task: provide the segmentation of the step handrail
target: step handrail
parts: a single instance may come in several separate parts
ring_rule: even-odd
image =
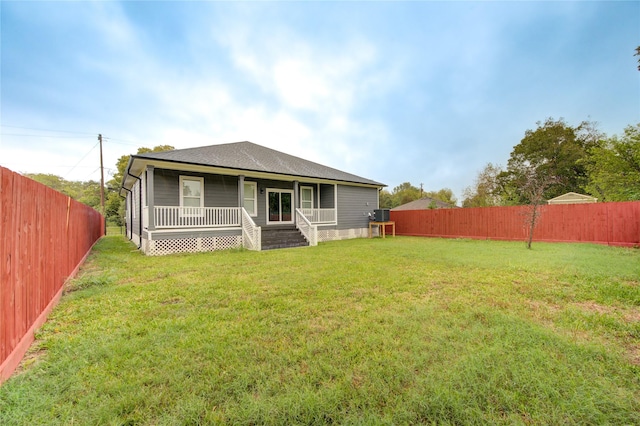
[[[261,227],[257,226],[253,220],[244,207],[241,208],[242,216],[242,221],[243,247],[250,250],[261,251]]]
[[[302,234],[309,243],[310,246],[317,246],[317,226],[312,224],[298,207],[296,210],[296,227]]]

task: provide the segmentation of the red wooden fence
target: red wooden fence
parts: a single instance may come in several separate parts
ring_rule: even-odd
[[[640,201],[626,202],[558,205],[545,205],[540,207],[541,215],[535,228],[533,237],[533,241],[570,242],[589,242],[627,247],[640,246]],[[390,211],[390,219],[396,222],[396,234],[401,235],[507,240],[525,240],[528,234],[528,230],[525,224],[525,214],[526,206],[515,206],[511,207],[499,207]]]
[[[44,322],[46,316],[60,298],[65,280],[74,275],[92,246],[104,233],[104,219],[97,211],[37,182],[0,167],[0,383],[11,375],[19,363],[32,341],[34,330]]]

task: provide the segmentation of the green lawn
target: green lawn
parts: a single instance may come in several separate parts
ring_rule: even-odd
[[[260,252],[236,251],[146,258],[121,236],[108,236],[98,244],[83,271],[40,332],[22,372],[0,387],[0,424],[302,424],[640,424],[640,251],[585,244],[535,244],[527,251],[523,242],[508,242],[409,238],[363,239],[325,243],[317,247]]]

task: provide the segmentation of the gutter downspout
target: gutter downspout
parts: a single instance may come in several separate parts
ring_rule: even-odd
[[[132,177],[137,180],[140,185],[139,198],[139,240],[138,249],[141,249],[142,239],[142,222],[143,224],[142,215],[142,189],[141,178],[138,177],[134,175],[130,174],[129,169],[127,169],[127,175]]]

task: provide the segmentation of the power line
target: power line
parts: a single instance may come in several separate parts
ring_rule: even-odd
[[[135,146],[139,146],[139,143],[131,141],[114,138],[105,136],[105,137],[102,138],[107,141],[114,142],[117,144],[124,145]]]
[[[0,127],[29,130],[43,132],[64,133],[80,135],[95,135],[95,132],[83,132],[64,130],[60,130],[36,128],[21,126],[6,125],[2,124]],[[39,137],[50,138],[83,138],[83,136],[48,135],[29,134],[19,133],[8,133],[2,132],[0,135],[5,136]],[[122,145],[139,146],[139,142],[104,136],[103,137],[103,141],[110,141]]]
[[[83,139],[87,137],[85,136],[76,136],[54,135],[38,135],[26,134],[4,133],[0,133],[0,135],[5,136],[15,136],[34,137],[55,138],[61,138],[70,139],[74,138]]]
[[[64,130],[42,129],[27,127],[20,126],[6,125],[2,124],[0,127],[14,128],[21,129],[37,131],[42,131],[58,133],[84,134],[85,135],[95,135],[95,132],[90,133],[88,132],[81,132]]]
[[[100,142],[98,142],[80,159],[76,165],[75,165],[68,171],[64,177],[66,179],[69,174],[90,154]]]
[[[100,167],[98,167],[94,169],[91,173],[86,176],[84,180],[92,180],[90,179],[93,174],[100,170]]]

